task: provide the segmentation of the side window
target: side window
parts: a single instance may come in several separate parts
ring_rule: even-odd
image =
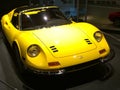
[[[18,29],[19,28],[18,19],[19,21],[18,17],[18,13],[14,13],[12,20],[12,24]]]
[[[21,14],[21,28],[22,30],[25,29],[29,28],[33,26],[33,23],[31,22],[33,22],[31,17],[29,15]],[[38,21],[37,18],[36,21]]]

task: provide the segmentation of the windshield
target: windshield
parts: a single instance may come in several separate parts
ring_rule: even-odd
[[[72,22],[66,18],[61,12],[58,8],[45,8],[43,9],[39,9],[35,10],[25,11],[25,12],[21,14],[20,23],[21,21],[20,28],[23,30],[38,29],[40,28],[47,27],[62,25],[66,24],[70,24]]]

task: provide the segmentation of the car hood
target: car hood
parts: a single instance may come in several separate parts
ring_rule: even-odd
[[[75,27],[71,25],[62,25],[64,26],[60,26],[48,28],[44,28],[40,30],[35,30],[33,33],[45,46],[54,57],[64,57],[68,56],[82,53],[92,50],[96,48],[96,45],[94,43],[87,34],[85,34],[82,30],[81,31],[79,27]]]

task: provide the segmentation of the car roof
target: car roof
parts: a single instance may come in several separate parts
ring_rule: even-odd
[[[14,12],[17,13],[19,13],[23,11],[30,10],[38,9],[42,8],[40,9],[45,8],[59,8],[56,6],[22,6],[17,8],[16,8]]]

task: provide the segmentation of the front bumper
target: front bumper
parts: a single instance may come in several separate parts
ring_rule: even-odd
[[[84,63],[72,66],[59,69],[44,70],[30,69],[28,68],[27,70],[32,73],[34,73],[40,75],[61,75],[74,72],[89,68],[96,65],[101,63],[105,63],[112,59],[113,59],[113,58],[115,55],[115,53],[113,49],[111,49],[110,52],[106,57],[102,58],[101,58],[94,60]]]
[[[90,67],[94,66],[101,63],[101,60],[99,59],[91,61],[90,61],[86,63],[76,65],[72,66],[59,69],[45,70],[37,70],[27,69],[29,72],[34,73],[40,75],[61,75],[74,72],[78,71],[89,68]]]

